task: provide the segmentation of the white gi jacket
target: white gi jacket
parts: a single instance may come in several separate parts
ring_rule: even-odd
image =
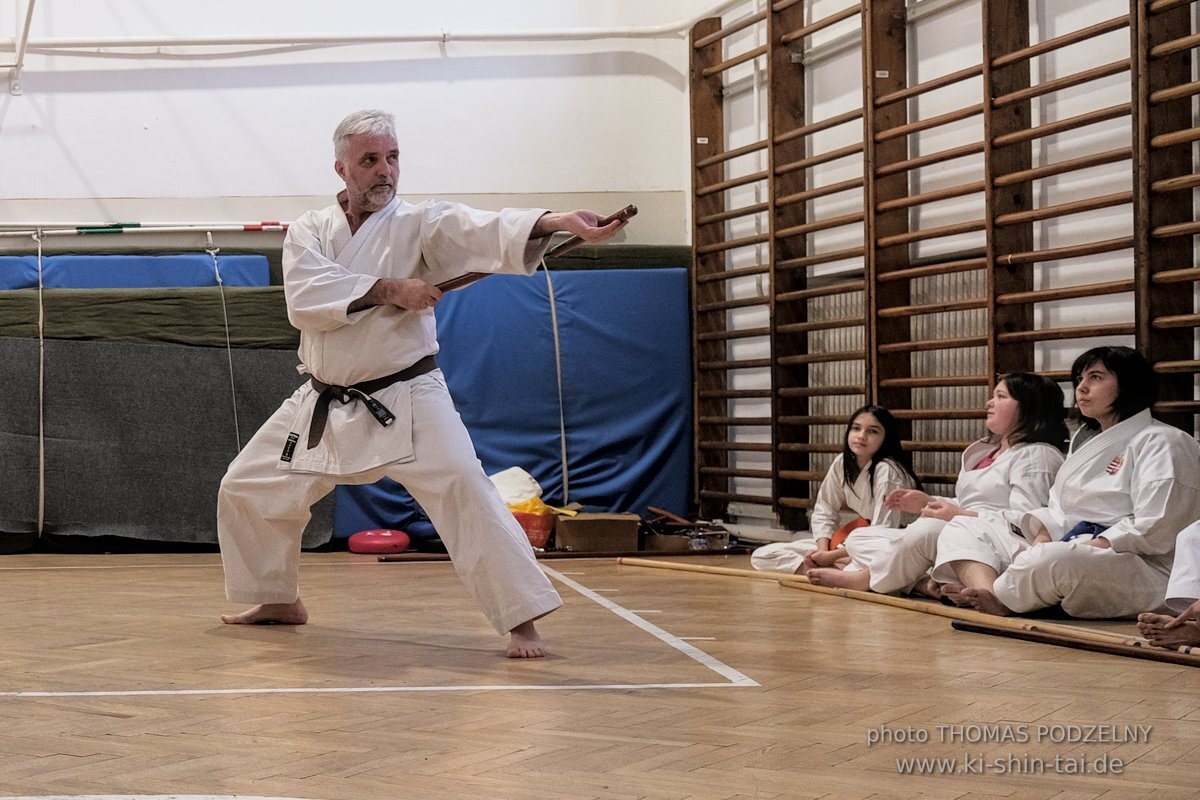
[[[962,453],[962,466],[955,485],[955,503],[963,508],[974,511],[1013,509],[1019,511],[1027,511],[1045,506],[1055,477],[1065,457],[1057,447],[1043,443],[1019,443],[1009,448],[985,469],[976,469],[977,465],[998,446],[994,443],[981,440],[970,444]]]
[[[1078,444],[1080,433],[1073,439],[1071,451],[1056,476],[1047,506],[1016,516],[1024,536],[1030,540],[1035,532],[1034,519],[1044,525],[1054,542],[1059,540],[1077,524],[1086,521],[1110,527],[1102,533],[1117,553],[1135,553],[1163,571],[1170,569],[1177,534],[1200,516],[1200,445],[1190,436],[1175,427],[1156,421],[1147,409]]]
[[[900,527],[912,520],[914,516],[886,506],[884,500],[894,489],[913,488],[914,484],[911,478],[900,465],[889,459],[880,462],[875,467],[873,484],[867,469],[862,470],[852,486],[846,484],[843,468],[843,455],[838,455],[834,460],[820,486],[818,494],[810,515],[810,526],[813,539],[830,538],[842,526],[840,512],[844,507],[875,525],[890,527]]]
[[[352,236],[344,212],[336,205],[306,213],[290,226],[283,247],[283,273],[289,320],[301,333],[299,370],[331,385],[345,386],[395,373],[438,351],[434,310],[408,311],[388,304],[346,314],[348,305],[368,292],[379,278],[419,278],[435,284],[469,272],[504,272],[528,274],[535,271],[550,243],[550,236],[530,242],[528,236],[545,209],[517,209],[489,212],[437,200],[414,205],[397,198],[371,215]],[[402,463],[413,458],[409,389],[404,383],[394,384],[372,395],[396,417],[388,427],[381,426],[362,402],[332,402],[321,443],[307,450],[307,432],[318,393],[307,383],[296,392],[300,401],[291,428],[297,439],[281,453],[279,469],[334,475],[360,473],[387,463]]]

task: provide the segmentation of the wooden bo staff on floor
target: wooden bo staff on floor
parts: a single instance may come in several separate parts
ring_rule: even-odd
[[[1138,646],[1114,642],[1106,642],[1082,639],[1072,636],[1066,636],[1035,629],[1021,630],[984,623],[979,623],[962,620],[956,620],[951,623],[954,629],[962,631],[1007,637],[1071,648],[1196,667],[1200,667],[1200,655],[1194,655],[1161,648]]]
[[[482,272],[470,272],[435,285],[440,290],[445,292],[461,288],[496,273]],[[596,227],[603,227],[617,221],[627,221],[638,213],[637,205],[631,204],[617,212],[602,219],[597,223]],[[584,243],[584,239],[574,235],[554,246],[546,253],[546,257],[555,257],[560,256]]]
[[[1075,640],[1119,645],[1142,649],[1147,643],[1140,638],[1093,629],[1082,629],[1066,625],[1014,617],[998,617],[973,610],[945,605],[932,600],[920,600],[883,594],[815,585],[803,576],[774,572],[720,567],[636,558],[619,558],[618,563],[623,565],[675,570],[776,581],[782,586],[822,594],[866,601],[948,618],[990,625],[1019,632],[1043,632],[1071,638]]]

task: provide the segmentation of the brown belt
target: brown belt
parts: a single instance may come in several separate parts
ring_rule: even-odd
[[[311,450],[320,442],[327,422],[329,405],[334,398],[344,404],[356,399],[362,400],[380,425],[387,427],[396,417],[381,403],[373,398],[372,394],[396,383],[409,380],[436,369],[437,365],[435,357],[430,354],[401,371],[385,376],[347,386],[337,386],[324,383],[310,376],[310,383],[319,394],[314,408],[309,431],[307,447]]]

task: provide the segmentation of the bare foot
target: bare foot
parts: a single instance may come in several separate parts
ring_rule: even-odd
[[[297,598],[296,602],[281,604],[262,604],[236,615],[222,615],[221,620],[227,624],[275,624],[304,625],[308,620],[308,613],[301,600]]]
[[[1009,616],[1014,614],[1009,608],[1002,604],[990,589],[965,587],[958,595],[974,609],[983,613],[1000,616]]]
[[[510,639],[505,656],[511,658],[540,658],[546,655],[545,645],[534,625],[532,620],[519,625],[510,631]]]
[[[814,552],[807,558],[817,567],[834,567],[840,559],[846,558],[846,552],[841,549],[833,549],[835,550],[819,551]]]
[[[943,597],[943,590],[942,586],[930,577],[925,577],[914,585],[910,593],[939,600]],[[961,590],[961,585],[958,590]]]
[[[1182,646],[1200,646],[1200,624],[1192,620],[1185,621],[1173,628],[1165,628],[1166,625],[1174,620],[1172,616],[1150,613],[1139,614],[1137,625],[1141,634],[1155,646],[1173,649]]]
[[[807,576],[814,585],[865,591],[869,590],[870,574],[867,570],[849,572],[836,568],[816,568],[808,571]]]
[[[941,596],[949,600],[959,607],[970,607],[971,604],[962,594],[966,588],[964,585],[958,583],[940,584]]]

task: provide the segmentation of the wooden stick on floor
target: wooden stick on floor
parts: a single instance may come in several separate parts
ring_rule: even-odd
[[[985,623],[979,623],[963,620],[955,620],[951,626],[957,630],[1014,638],[1072,648],[1197,667],[1200,667],[1200,656],[1187,654],[1159,648],[1134,646],[1112,642],[1104,642],[1081,639],[1073,636],[1066,636],[1039,630],[1022,630]]]
[[[722,567],[629,557],[618,558],[618,563],[622,565],[777,581],[781,586],[827,595],[837,596],[901,608],[956,620],[963,620],[1021,631],[1039,631],[1084,641],[1091,641],[1135,647],[1148,646],[1147,640],[1118,633],[1078,627],[1016,617],[998,617],[973,610],[944,605],[931,600],[920,600],[870,592],[819,586],[811,583],[806,577],[777,572]]]

